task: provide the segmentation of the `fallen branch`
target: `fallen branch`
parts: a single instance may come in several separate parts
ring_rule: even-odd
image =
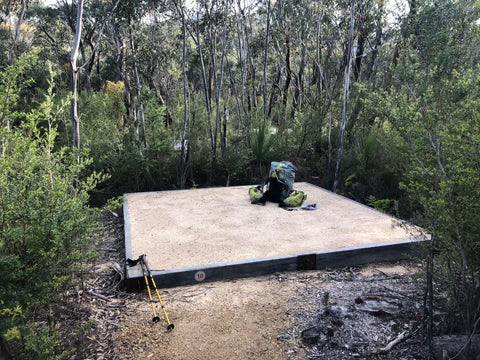
[[[403,332],[397,336],[398,337],[386,345],[385,347],[379,349],[379,353],[385,353],[389,352],[392,348],[406,338],[407,334],[407,331],[405,331]]]
[[[115,262],[115,263],[112,264],[112,268],[120,275],[121,279],[122,282],[124,279],[124,273],[122,268],[119,264]]]
[[[108,301],[109,303],[110,299],[109,298],[103,295],[96,293],[92,290],[89,290],[88,292],[90,295],[95,296],[105,301]]]

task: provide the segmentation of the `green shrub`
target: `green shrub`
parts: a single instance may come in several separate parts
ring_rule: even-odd
[[[103,177],[95,173],[87,177],[82,177],[82,172],[90,161],[83,160],[78,165],[72,153],[66,149],[54,150],[56,131],[53,115],[53,84],[51,84],[46,100],[38,109],[25,114],[15,114],[10,110],[16,106],[5,87],[0,90],[0,113],[21,117],[23,122],[10,130],[0,126],[0,336],[11,343],[18,354],[25,359],[54,358],[63,351],[60,338],[52,323],[46,324],[47,314],[55,314],[55,306],[69,290],[82,281],[84,264],[88,264],[94,254],[93,239],[97,229],[100,210],[88,207],[89,193]],[[0,74],[2,81],[8,78],[10,82],[18,85],[18,79],[28,62],[19,61],[5,72]],[[40,128],[39,123],[49,124],[46,128]]]

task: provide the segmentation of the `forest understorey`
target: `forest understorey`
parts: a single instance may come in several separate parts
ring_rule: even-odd
[[[123,218],[111,215],[104,222],[106,233],[98,247],[100,251],[94,274],[77,295],[71,298],[71,313],[62,320],[71,333],[76,333],[76,353],[70,359],[211,359],[240,356],[247,359],[426,359],[427,355],[423,332],[423,292],[424,284],[421,267],[416,261],[372,264],[361,267],[317,271],[280,273],[253,278],[159,290],[175,329],[168,333],[163,323],[153,324],[147,292],[127,293],[122,286],[124,253]],[[441,345],[436,348],[440,357],[443,350]],[[85,329],[80,337],[78,328]]]

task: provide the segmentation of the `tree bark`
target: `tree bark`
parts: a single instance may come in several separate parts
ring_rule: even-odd
[[[304,79],[305,63],[306,47],[304,43],[302,42],[301,54],[300,65],[298,73],[296,77],[296,86],[294,100],[293,104],[292,117],[293,117],[294,112],[297,108],[301,109],[302,107],[302,96],[304,93]]]
[[[78,112],[78,77],[77,60],[81,36],[82,28],[83,4],[83,0],[78,0],[77,7],[77,13],[76,28],[73,47],[70,58],[71,74],[71,91],[72,95],[71,104],[71,115],[73,134],[73,141],[72,145],[76,154],[78,164],[80,161],[79,153],[80,145],[80,133],[79,122],[80,120]]]
[[[279,85],[281,77],[281,72],[280,65],[279,67],[277,63],[276,65],[277,69],[275,78],[273,79],[271,87],[270,96],[267,114],[268,119],[271,115],[272,110],[277,100],[278,94],[281,91]]]
[[[182,62],[183,84],[184,108],[184,118],[182,131],[181,142],[181,146],[180,167],[179,171],[180,179],[180,185],[179,183],[181,189],[185,188],[186,178],[186,172],[185,149],[186,151],[185,145],[186,131],[188,119],[188,100],[187,95],[188,91],[187,87],[186,60],[186,30],[185,15],[183,9],[183,4],[181,4],[182,26],[182,33],[183,37],[182,48]]]
[[[244,114],[247,114],[247,109],[245,105],[245,91],[247,79],[247,73],[248,73],[246,60],[248,45],[247,40],[247,30],[246,25],[244,19],[244,11],[241,6],[240,0],[237,0],[237,5],[241,15],[236,15],[237,30],[238,44],[238,61],[240,66],[241,86],[241,90],[240,94],[241,104]],[[242,21],[239,21],[241,17]]]
[[[361,70],[362,60],[364,56],[365,47],[365,43],[367,39],[367,35],[365,27],[365,21],[363,17],[361,17],[361,20],[357,30],[359,34],[357,44],[357,49],[354,55],[355,57],[353,71],[353,76],[356,82],[360,78]]]
[[[289,36],[287,33],[286,38],[286,45],[285,64],[286,78],[282,93],[282,102],[285,107],[286,107],[288,100],[288,95],[291,81],[292,77],[292,73],[290,59],[290,45]]]
[[[229,5],[228,0],[227,0],[225,6],[225,13],[224,26],[222,38],[222,49],[220,67],[220,71],[218,83],[216,82],[216,117],[216,130],[217,126],[221,128],[221,120],[220,101],[222,93],[223,84],[224,68],[225,57],[227,37],[227,13]],[[220,145],[223,152],[225,150],[226,140],[223,132],[220,128]],[[225,130],[225,136],[226,138],[226,128]]]
[[[138,71],[136,55],[136,51],[135,42],[133,36],[132,30],[130,27],[130,44],[132,52],[133,66],[134,76],[135,78],[138,107],[138,118],[140,119],[140,123],[142,131],[141,137],[141,141],[143,144],[145,150],[147,146],[146,136],[145,123],[143,105],[141,94],[141,86],[140,79]]]
[[[20,12],[15,29],[14,37],[12,43],[9,54],[9,65],[13,65],[14,60],[15,56],[15,49],[17,45],[19,33],[20,33],[21,24],[22,24],[27,6],[28,2],[28,0],[22,0],[22,3]]]
[[[380,23],[379,23],[376,29],[376,33],[375,40],[372,50],[371,57],[366,70],[363,74],[362,77],[363,80],[370,80],[375,78],[374,72],[374,68],[378,54],[378,48],[379,48],[381,44],[382,34],[382,28]]]
[[[263,66],[263,79],[262,83],[264,114],[264,124],[265,124],[267,117],[267,83],[266,79],[267,65],[267,59],[269,42],[270,22],[270,13],[271,9],[270,0],[267,0],[267,17],[265,41],[264,61]]]
[[[222,134],[222,144],[221,142],[222,151],[224,151],[226,150],[227,142],[227,127],[229,115],[229,112],[227,108],[225,106],[224,108],[223,115]]]
[[[349,88],[350,80],[349,82],[351,63],[351,59],[353,38],[354,20],[354,16],[355,0],[352,0],[351,8],[350,31],[348,43],[347,60],[347,69],[345,77],[344,91],[344,95],[343,112],[340,133],[339,140],[335,173],[334,182],[332,190],[334,192],[336,192],[338,186],[340,169],[342,157],[345,127],[346,123]]]
[[[133,126],[134,134],[135,141],[139,152],[139,156],[143,158],[143,153],[140,144],[140,139],[139,135],[138,122],[135,103],[133,99],[132,91],[130,85],[130,81],[128,73],[124,68],[125,52],[126,46],[123,41],[117,33],[114,37],[115,44],[117,49],[117,67],[124,86],[124,102],[127,116],[128,120],[132,122]]]

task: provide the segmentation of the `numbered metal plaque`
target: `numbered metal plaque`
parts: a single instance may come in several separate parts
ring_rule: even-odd
[[[203,271],[197,271],[195,274],[195,279],[197,282],[201,282],[205,280],[206,276],[205,272]]]

